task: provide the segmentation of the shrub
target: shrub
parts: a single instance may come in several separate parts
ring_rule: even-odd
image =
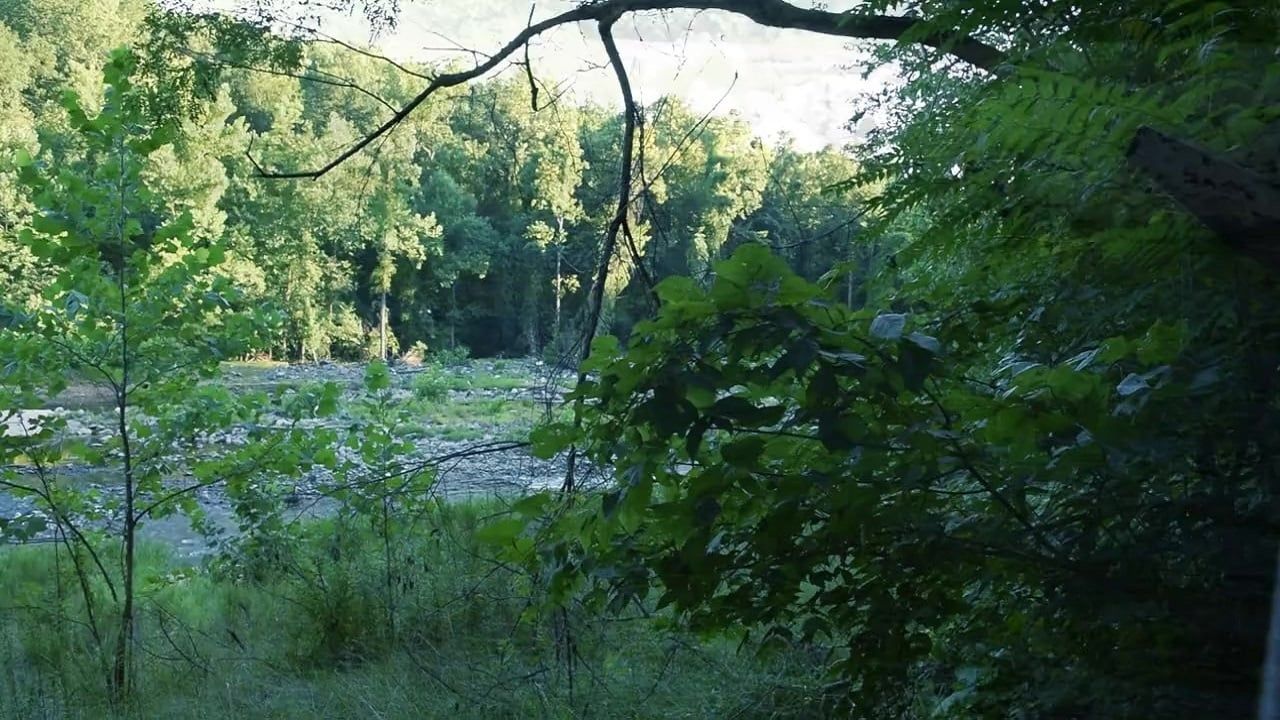
[[[381,334],[379,328],[373,327],[366,332],[362,356],[364,360],[369,361],[381,359]],[[399,342],[392,331],[388,328],[387,335],[387,357],[393,357],[399,353]]]
[[[450,383],[446,375],[438,366],[431,365],[423,368],[414,378],[412,385],[413,394],[419,400],[431,403],[441,402],[447,398]]]
[[[443,367],[453,367],[465,365],[470,358],[470,350],[464,345],[459,345],[449,348],[442,348],[433,352],[430,356],[431,362]]]
[[[336,309],[331,318],[331,327],[329,331],[330,352],[337,357],[345,359],[358,359],[364,357],[366,331],[362,322],[354,310],[350,305],[343,304]],[[377,350],[377,339],[375,334],[373,349]]]

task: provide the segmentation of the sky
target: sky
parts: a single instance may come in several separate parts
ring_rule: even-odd
[[[861,79],[866,47],[858,49],[845,39],[761,27],[731,13],[677,11],[629,16],[620,21],[614,33],[640,103],[650,102],[666,94],[677,94],[697,112],[735,113],[751,124],[757,134],[773,140],[787,133],[802,150],[852,141],[864,127],[849,129],[855,98],[878,87],[886,79],[883,74]],[[321,32],[353,44],[372,45],[384,55],[403,60],[438,61],[473,57],[458,47],[492,52],[524,28],[532,6],[535,21],[572,8],[576,3],[570,0],[402,0],[396,28],[375,35],[359,13],[325,15],[320,24]],[[619,93],[594,25],[564,26],[541,36],[531,48],[531,61],[540,80],[548,85],[563,84],[567,97],[620,106]],[[837,12],[853,6],[852,2],[828,2],[827,9]],[[524,72],[507,66],[506,72]]]

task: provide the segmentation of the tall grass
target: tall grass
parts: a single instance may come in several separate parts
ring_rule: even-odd
[[[420,516],[401,518],[390,554],[366,518],[333,518],[309,524],[297,539],[246,543],[238,553],[196,568],[184,567],[162,548],[149,546],[143,554],[138,685],[127,707],[111,707],[103,681],[103,657],[86,622],[86,607],[65,552],[48,545],[0,550],[0,720],[50,718],[549,718],[812,717],[816,711],[816,662],[795,651],[760,660],[729,638],[700,640],[683,633],[662,616],[603,617],[572,609],[565,614],[543,614],[535,580],[488,557],[473,532],[496,507],[491,502],[444,505]],[[94,580],[100,634],[112,637],[102,618],[113,617],[105,581]]]

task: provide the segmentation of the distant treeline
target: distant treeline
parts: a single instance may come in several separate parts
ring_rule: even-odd
[[[548,77],[535,102],[528,77],[514,72],[436,96],[389,136],[319,180],[264,180],[258,170],[303,170],[323,165],[420,91],[433,68],[390,63],[332,43],[294,45],[257,41],[256,51],[232,53],[210,33],[170,34],[173,23],[146,0],[21,0],[0,6],[0,54],[7,70],[0,84],[0,153],[24,150],[52,166],[71,167],[87,163],[58,101],[66,88],[90,102],[100,93],[101,67],[109,50],[125,43],[138,49],[160,102],[181,116],[182,133],[150,160],[149,177],[170,212],[191,212],[199,236],[226,241],[231,272],[253,301],[275,304],[287,319],[270,352],[283,358],[356,358],[378,351],[380,310],[386,303],[390,345],[402,352],[421,342],[428,350],[465,347],[476,355],[556,354],[576,341],[605,230],[617,207],[621,118],[619,111],[555,100]],[[833,149],[812,153],[762,143],[740,118],[702,116],[672,97],[645,107],[644,140],[633,213],[634,240],[614,258],[604,314],[611,331],[622,333],[647,310],[648,294],[635,267],[638,254],[651,280],[684,273],[707,280],[710,264],[744,241],[769,242],[804,276],[816,279],[850,256],[858,229],[856,200],[827,190],[856,172],[849,154]],[[16,249],[12,234],[26,222],[32,205],[9,176],[0,177],[0,291],[12,299],[31,297],[49,270]],[[858,279],[848,274],[837,291],[853,303]]]

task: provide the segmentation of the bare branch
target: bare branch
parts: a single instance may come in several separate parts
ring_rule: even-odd
[[[319,41],[339,46],[356,53],[388,64],[403,73],[430,81],[431,76],[413,69],[386,56],[341,40],[333,36],[314,29],[307,29],[306,31],[315,33],[320,39]],[[295,27],[302,28],[302,26],[295,23]]]
[[[616,251],[617,240],[628,220],[631,198],[635,138],[639,119],[639,112],[634,99],[632,87],[612,33],[613,24],[617,20],[607,20],[600,23],[600,35],[610,62],[615,72],[624,105],[624,131],[621,150],[622,154],[617,209],[606,234],[591,300],[590,313],[585,331],[586,335],[582,359],[585,360],[598,324],[608,272],[609,260]]]
[[[538,101],[539,90],[533,73],[530,55],[530,44],[526,42],[524,46],[524,66],[529,84],[531,95],[531,108],[534,113],[539,112]],[[526,27],[532,24],[536,7],[536,3],[531,3],[528,21]]]
[[[739,78],[739,73],[735,73],[732,81],[724,93],[701,118],[690,127],[665,159],[656,174],[651,178],[646,177],[641,165],[641,178],[642,184],[641,193],[646,192],[662,178],[676,160],[680,158],[693,141],[701,136],[705,127],[724,101],[729,97]]]

